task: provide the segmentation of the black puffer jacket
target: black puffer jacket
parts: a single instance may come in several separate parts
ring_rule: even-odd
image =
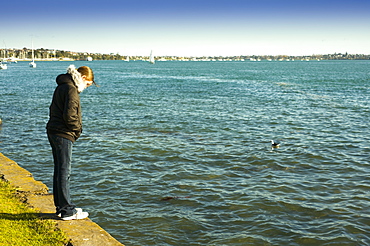
[[[58,85],[54,92],[53,98],[50,107],[49,120],[46,127],[47,129],[47,133],[57,135],[68,139],[74,142],[78,139],[82,132],[82,122],[80,101],[80,97],[76,86],[70,74],[61,74],[55,79]]]

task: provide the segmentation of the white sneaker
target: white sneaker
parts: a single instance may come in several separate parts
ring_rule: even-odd
[[[78,214],[78,212],[82,212],[82,208],[75,208],[77,212]],[[60,217],[61,217],[61,213],[58,213],[57,216]]]
[[[89,214],[87,213],[89,212],[82,212],[82,210],[77,210],[77,213],[73,215],[66,217],[62,217],[62,220],[78,220],[87,218]]]

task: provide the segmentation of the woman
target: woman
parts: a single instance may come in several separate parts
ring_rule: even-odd
[[[57,86],[54,92],[52,102],[50,106],[49,120],[46,127],[48,137],[52,150],[54,161],[53,193],[54,197],[54,203],[56,207],[56,214],[64,220],[83,219],[88,217],[88,212],[83,212],[81,208],[77,208],[71,201],[70,196],[70,186],[69,188],[72,148],[73,143],[77,140],[82,132],[82,124],[80,100],[79,94],[86,88],[90,86],[94,83],[95,85],[93,71],[88,66],[83,66],[76,69],[74,65],[70,65],[67,70],[67,74],[61,74],[56,78]]]

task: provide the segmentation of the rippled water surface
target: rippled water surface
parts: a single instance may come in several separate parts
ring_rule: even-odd
[[[83,136],[74,144],[72,168],[72,200],[91,214],[90,218],[126,245],[366,245],[370,244],[370,171],[369,167],[370,151],[369,117],[370,109],[370,61],[274,62],[157,62],[154,66],[144,62],[94,61],[87,64],[93,68],[99,88],[91,87],[81,94],[84,128]],[[27,64],[20,62],[0,71],[0,117],[4,120],[0,132],[0,151],[34,174],[35,178],[52,188],[52,175],[53,169],[51,151],[45,132],[45,125],[48,119],[48,109],[55,86],[55,77],[66,70],[68,62],[39,62],[36,69],[29,68]],[[281,140],[280,148],[271,149],[270,139]],[[76,61],[75,66],[86,65],[86,62]]]

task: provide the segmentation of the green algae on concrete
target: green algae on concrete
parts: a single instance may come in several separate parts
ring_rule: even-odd
[[[89,219],[89,218],[81,220],[64,221],[55,215],[55,208],[53,204],[53,198],[52,194],[48,193],[48,189],[46,185],[39,181],[34,180],[31,173],[21,167],[15,162],[6,157],[0,152],[0,178],[10,183],[15,189],[17,193],[21,195],[23,201],[24,201],[35,210],[37,215],[52,222],[56,223],[57,227],[64,233],[69,240],[68,245],[71,246],[124,246],[98,225]],[[26,245],[38,245],[36,244],[23,244]]]
[[[16,195],[16,190],[8,183],[0,179],[0,246],[10,245],[14,246],[35,245],[50,245],[61,246],[66,245],[68,241],[64,233],[56,227],[56,223],[50,220],[44,220],[39,218],[37,214],[33,209],[29,208],[26,204],[22,203]]]

